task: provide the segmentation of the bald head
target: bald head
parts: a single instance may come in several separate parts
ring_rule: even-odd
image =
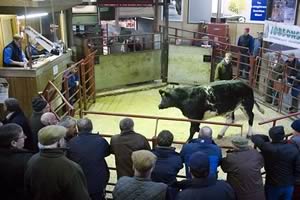
[[[119,124],[120,129],[122,132],[125,131],[133,131],[134,123],[132,119],[130,118],[125,118],[121,120]]]
[[[211,139],[212,137],[212,129],[210,127],[206,126],[202,127],[199,133],[199,136],[197,137],[202,138],[207,138]]]
[[[41,117],[41,122],[44,126],[55,125],[58,123],[58,120],[55,114],[51,112],[48,112],[44,113]]]

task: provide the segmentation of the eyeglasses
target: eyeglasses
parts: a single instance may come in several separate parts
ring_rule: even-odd
[[[16,139],[26,139],[28,137],[24,134],[23,134]]]

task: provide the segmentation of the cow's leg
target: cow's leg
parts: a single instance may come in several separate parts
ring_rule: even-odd
[[[235,115],[233,111],[231,114],[231,119],[232,119],[231,123],[234,123],[235,121]]]
[[[254,119],[254,115],[253,111],[254,101],[252,102],[253,101],[249,101],[242,104],[243,109],[242,109],[246,115],[248,119],[248,124],[249,126],[248,130],[247,137],[249,137],[253,135],[253,131],[252,128]]]
[[[189,142],[193,137],[195,133],[195,132],[199,132],[200,128],[199,125],[200,127],[200,123],[195,122],[191,122],[190,131],[190,135],[188,139]]]
[[[225,133],[229,127],[230,126],[224,126],[220,132],[217,137],[218,139],[222,139],[224,137]],[[233,123],[234,117],[233,112],[230,114],[226,115],[226,119],[225,123]]]

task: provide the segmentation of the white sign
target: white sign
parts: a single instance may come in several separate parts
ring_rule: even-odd
[[[299,26],[289,25],[281,23],[273,22],[269,21],[265,21],[264,32],[264,41],[271,42],[282,45],[295,48],[300,48],[300,28]]]
[[[53,66],[53,75],[56,76],[54,75],[58,74],[58,65],[54,65],[56,66]]]
[[[0,103],[4,103],[4,102],[9,96],[8,97],[9,93],[9,87],[7,82],[4,78],[0,78]]]

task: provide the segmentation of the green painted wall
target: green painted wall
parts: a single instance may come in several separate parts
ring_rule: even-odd
[[[203,55],[211,55],[211,49],[209,48],[193,47],[189,46],[185,46],[169,45],[169,61],[168,78],[168,82],[173,82],[185,84],[205,84],[210,82],[211,66],[211,62],[203,62]]]
[[[124,85],[155,80],[160,79],[161,67],[160,60],[161,50],[152,50],[150,51],[145,51],[120,54],[122,53],[113,54],[104,56],[100,56],[100,64],[95,65],[96,89],[97,91],[105,89],[120,87]]]

